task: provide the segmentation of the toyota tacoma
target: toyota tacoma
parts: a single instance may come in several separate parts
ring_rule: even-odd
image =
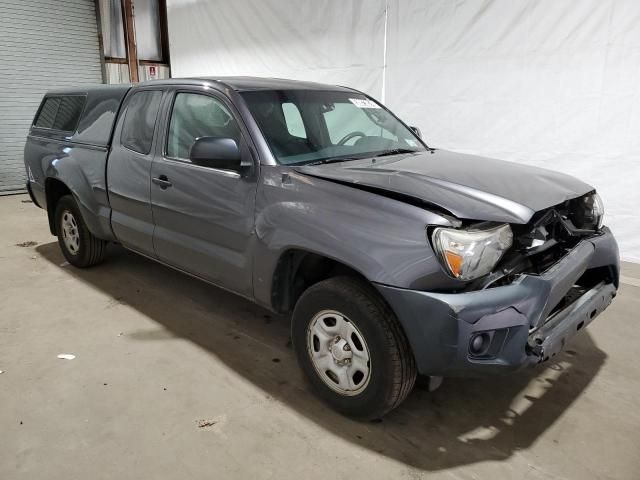
[[[378,418],[400,404],[411,391],[418,373],[436,381],[444,377],[511,373],[550,359],[607,307],[619,286],[619,258],[616,240],[603,222],[603,203],[593,187],[571,176],[535,167],[432,148],[424,142],[417,128],[408,126],[376,100],[354,89],[288,80],[232,77],[163,80],[124,86],[102,86],[52,91],[45,95],[30,130],[24,151],[29,191],[35,204],[48,211],[49,226],[69,264],[83,268],[102,262],[108,242],[116,242],[130,250],[249,299],[273,311],[290,315],[292,342],[300,366],[319,395],[335,409],[354,418]]]

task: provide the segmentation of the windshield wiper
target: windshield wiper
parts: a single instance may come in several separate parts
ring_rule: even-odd
[[[375,155],[374,157],[378,157],[394,155],[399,154],[413,153],[417,153],[419,151],[417,150],[402,148],[397,148],[395,149],[391,149]]]
[[[317,160],[307,163],[295,163],[289,165],[298,166],[314,166],[332,163],[336,163],[355,160],[360,160],[368,158],[373,158],[392,155],[410,153],[418,153],[419,150],[408,149],[404,148],[395,148],[374,155],[366,154],[359,156],[348,157],[350,156],[331,157]]]
[[[364,158],[362,157],[334,157],[330,158],[322,159],[307,163],[300,163],[296,165],[303,166],[312,166],[333,163],[337,163],[346,161],[357,160]]]

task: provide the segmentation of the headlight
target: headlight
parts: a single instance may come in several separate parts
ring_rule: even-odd
[[[490,272],[495,266],[505,252],[512,244],[513,236],[510,226],[506,224],[490,229],[476,229],[462,230],[450,228],[439,227],[434,230],[432,238],[434,247],[439,257],[441,262],[453,277],[462,280],[471,280],[482,276]]]
[[[604,206],[601,197],[596,193],[586,197],[584,197],[584,200],[586,208],[585,217],[586,215],[586,223],[591,225],[598,229],[602,228],[604,213]]]

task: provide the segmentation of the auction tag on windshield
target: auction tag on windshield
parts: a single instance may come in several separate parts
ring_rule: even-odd
[[[356,106],[360,108],[364,108],[377,109],[382,108],[377,104],[369,99],[353,98],[348,99]]]

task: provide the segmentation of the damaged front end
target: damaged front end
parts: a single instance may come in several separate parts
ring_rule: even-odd
[[[601,226],[601,217],[594,205],[597,201],[592,193],[537,212],[527,224],[511,224],[512,242],[490,273],[468,282],[460,290],[444,292],[411,291],[382,286],[377,287],[397,314],[407,331],[421,373],[428,375],[463,376],[511,371],[547,360],[559,352],[570,338],[596,318],[609,304],[615,296],[618,285],[619,261],[617,244],[609,229]],[[467,225],[468,231],[488,230],[486,224]]]
[[[566,255],[582,241],[602,235],[602,220],[601,203],[597,194],[593,192],[536,213],[526,225],[512,224],[513,238],[513,245],[496,266],[491,273],[466,285],[464,291],[471,291],[511,284],[520,274],[542,274]],[[599,279],[617,284],[617,272],[605,269],[590,273],[585,279],[587,286]]]
[[[564,275],[571,281],[554,282],[539,316],[529,316],[529,336],[526,348],[527,352],[543,361],[554,355],[563,347],[568,334],[582,329],[604,309],[615,296],[618,285],[619,269],[617,260],[607,264],[600,262],[590,265],[586,258],[577,259],[579,250],[584,257],[592,250],[590,239],[597,239],[603,236],[602,223],[603,210],[601,201],[595,192],[590,193],[536,213],[526,225],[511,225],[514,238],[512,247],[489,275],[468,284],[464,291],[480,290],[510,285],[523,275],[554,278],[553,270],[562,270],[561,275],[571,271],[570,275]],[[573,252],[573,258],[563,260]]]

